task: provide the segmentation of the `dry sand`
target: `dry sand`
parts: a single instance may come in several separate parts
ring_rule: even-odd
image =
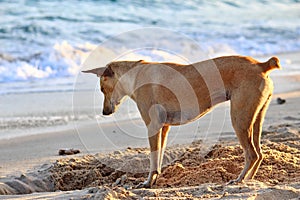
[[[243,167],[244,159],[242,151],[230,126],[230,121],[216,121],[223,124],[222,134],[218,135],[219,141],[214,141],[213,145],[209,146],[206,139],[199,140],[192,132],[198,124],[189,126],[182,129],[173,128],[169,138],[171,141],[167,148],[162,173],[153,189],[134,189],[135,185],[146,179],[149,166],[149,154],[148,145],[145,137],[134,137],[122,134],[122,130],[130,130],[134,133],[140,134],[145,128],[131,130],[131,125],[124,121],[118,129],[113,122],[103,125],[102,130],[103,134],[99,134],[99,129],[87,110],[92,108],[82,108],[82,120],[73,117],[71,112],[64,108],[72,102],[61,103],[56,111],[56,102],[49,102],[50,94],[31,94],[22,96],[23,101],[28,103],[33,99],[41,103],[32,110],[22,110],[22,103],[17,103],[14,107],[8,121],[2,120],[0,124],[9,127],[2,130],[14,133],[20,132],[18,128],[13,128],[17,115],[23,120],[22,130],[36,133],[29,136],[22,136],[11,139],[5,138],[0,139],[0,199],[148,199],[167,199],[171,198],[186,199],[300,199],[300,111],[299,107],[300,97],[300,76],[296,75],[274,77],[275,93],[266,117],[263,134],[263,150],[265,157],[259,170],[255,180],[236,185],[225,185],[228,181],[237,177]],[[80,149],[81,154],[62,157],[57,155],[60,148],[69,148]],[[13,99],[20,97],[17,93],[0,98],[5,102],[9,102]],[[283,59],[295,60],[299,54],[282,55]],[[287,102],[281,105],[276,104],[276,97],[284,98]],[[39,115],[34,122],[26,120],[26,116]],[[42,118],[46,116],[55,116],[57,112],[66,118]],[[10,113],[9,108],[4,108],[0,118]],[[45,102],[51,103],[47,110],[42,106]],[[204,125],[210,121],[210,117],[202,119]],[[59,95],[56,100],[60,101],[63,97]],[[72,95],[65,92],[65,96],[69,97]],[[64,126],[51,126],[52,121],[56,125]],[[228,103],[223,108],[228,109]],[[136,124],[143,124],[137,120]],[[74,121],[77,125],[73,128]],[[38,127],[33,128],[30,124]]]

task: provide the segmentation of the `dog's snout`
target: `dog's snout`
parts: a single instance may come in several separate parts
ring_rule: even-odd
[[[108,115],[112,114],[112,111],[110,110],[106,110],[104,108],[102,114],[104,115]]]

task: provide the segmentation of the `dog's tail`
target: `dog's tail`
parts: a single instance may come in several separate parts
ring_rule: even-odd
[[[270,58],[267,62],[261,63],[259,64],[263,71],[263,72],[267,73],[266,72],[276,69],[281,69],[281,67],[279,59],[277,57],[274,57]]]

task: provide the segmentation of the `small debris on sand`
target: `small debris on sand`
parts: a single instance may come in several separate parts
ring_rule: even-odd
[[[80,150],[76,149],[60,149],[58,154],[61,155],[72,155],[80,153]]]
[[[286,103],[286,100],[279,97],[277,99],[277,103],[280,105]]]

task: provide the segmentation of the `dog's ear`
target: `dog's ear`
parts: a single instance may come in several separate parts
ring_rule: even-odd
[[[115,76],[114,75],[114,72],[111,67],[112,66],[107,66],[109,67],[106,67],[104,72],[103,72],[102,76],[111,77]]]
[[[91,73],[95,74],[99,77],[103,75],[107,68],[106,67],[102,67],[100,68],[96,68],[91,70],[81,71],[84,73]]]
[[[95,74],[99,77],[104,76],[108,77],[112,77],[114,76],[114,72],[111,68],[111,66],[107,66],[107,67],[96,68],[91,70],[81,71],[84,73],[91,73]]]

